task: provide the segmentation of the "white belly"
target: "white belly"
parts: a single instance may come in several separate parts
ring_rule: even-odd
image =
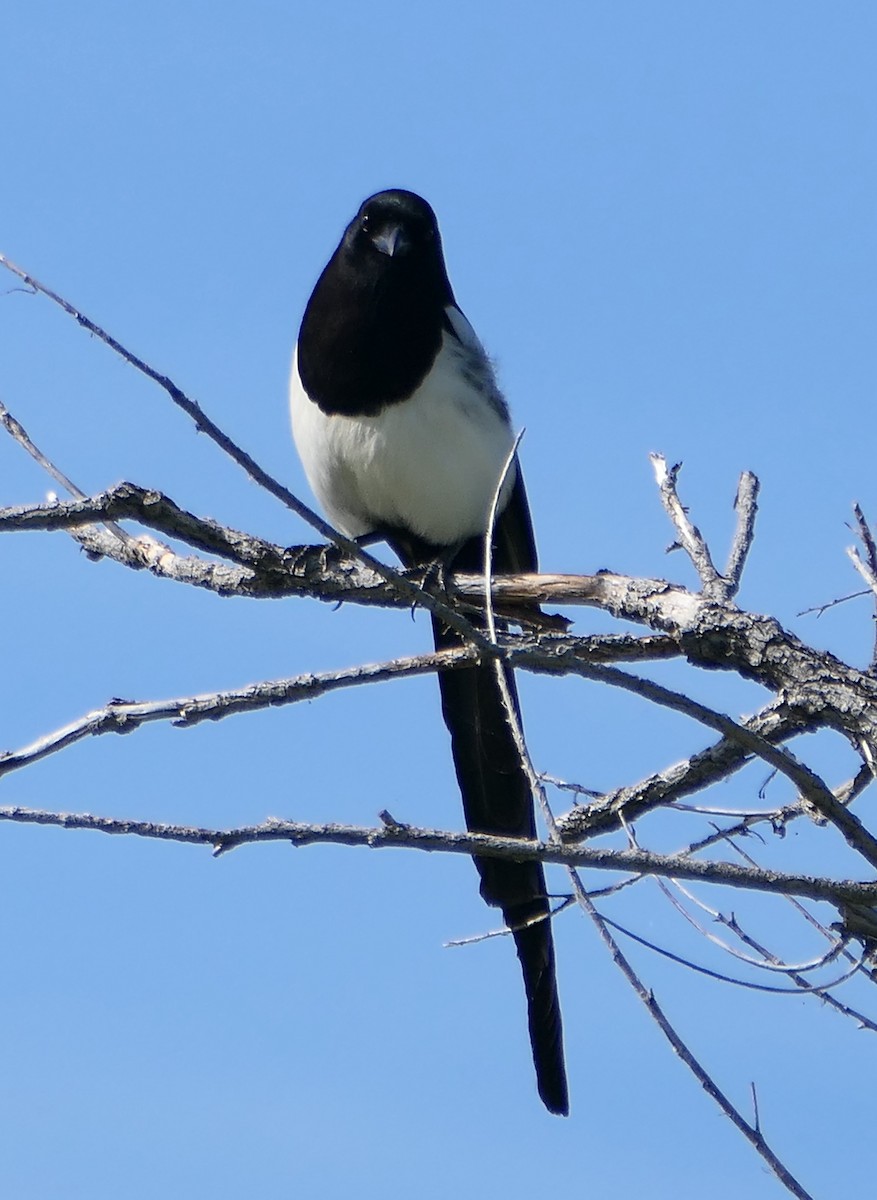
[[[431,373],[409,401],[390,405],[375,417],[326,416],[304,392],[294,357],[290,389],[293,434],[309,483],[333,525],[355,538],[389,525],[404,528],[437,546],[449,546],[484,532],[493,495],[514,440],[510,426],[499,406],[480,390],[472,376],[460,375],[459,364],[465,353],[447,333]],[[499,511],[506,505],[517,473],[513,466],[504,486]]]

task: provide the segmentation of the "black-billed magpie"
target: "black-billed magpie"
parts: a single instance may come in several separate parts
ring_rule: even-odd
[[[463,571],[480,572],[490,503],[514,440],[508,410],[483,347],[456,303],[446,270],[436,217],[428,202],[410,191],[389,189],[365,200],[321,275],[305,309],[293,362],[290,392],[293,434],[310,484],[331,521],[349,537],[386,540],[407,568],[441,562]],[[536,837],[532,794],[510,731],[492,664],[439,673],[444,721],[448,728],[468,829],[530,839]],[[553,943],[542,865],[475,857],[485,902],[500,908],[514,938],[526,988],[531,1043],[540,1097],[551,1112],[566,1115],[568,1102]],[[500,496],[493,553],[497,573],[536,571],[538,561],[520,466],[515,462]],[[459,645],[460,636],[433,617],[434,641],[438,648]],[[513,674],[506,673],[517,706]]]

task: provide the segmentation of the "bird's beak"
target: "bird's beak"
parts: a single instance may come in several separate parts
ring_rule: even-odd
[[[399,225],[389,225],[373,236],[373,243],[379,252],[391,257],[404,253],[409,248],[409,241],[402,229]]]

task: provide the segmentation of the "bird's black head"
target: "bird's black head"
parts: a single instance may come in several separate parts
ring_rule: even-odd
[[[435,262],[442,263],[441,242],[435,215],[430,205],[421,197],[410,191],[396,189],[379,192],[365,200],[345,233],[344,244],[346,249],[362,260],[376,254],[390,259],[405,260],[422,263]]]
[[[447,323],[446,308],[455,302],[445,267],[437,221],[430,204],[413,192],[398,189],[379,192],[363,202],[319,279],[306,308],[298,341],[298,370],[306,392],[326,412],[369,416],[412,393],[425,377],[438,352]]]

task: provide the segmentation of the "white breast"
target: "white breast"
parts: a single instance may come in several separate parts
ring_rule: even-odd
[[[310,484],[331,522],[350,536],[360,536],[387,525],[405,528],[437,546],[450,546],[485,531],[491,499],[514,440],[503,403],[484,353],[467,324],[472,343],[463,345],[447,332],[430,374],[408,401],[389,405],[375,417],[326,416],[303,390],[295,357],[293,361],[290,392],[293,434]],[[516,475],[513,467],[504,487],[499,510],[507,503]]]

